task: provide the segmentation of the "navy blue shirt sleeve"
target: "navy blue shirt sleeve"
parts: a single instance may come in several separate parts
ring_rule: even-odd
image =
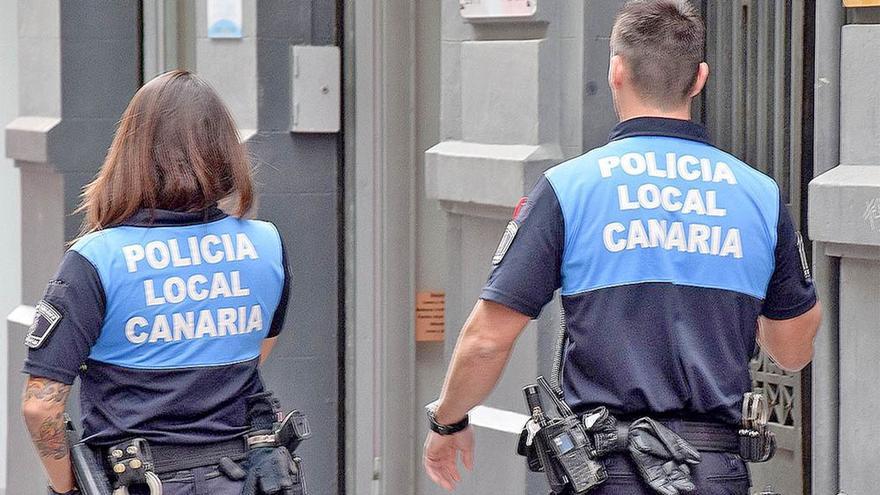
[[[532,318],[537,318],[545,304],[550,301],[555,290],[561,286],[561,268],[564,240],[564,222],[561,209],[554,190],[546,177],[542,176],[508,228],[515,224],[516,232],[506,251],[500,246],[492,263],[496,263],[480,296],[481,299],[499,303]]]
[[[777,243],[775,251],[775,268],[770,281],[762,309],[762,315],[770,319],[781,320],[793,318],[804,314],[816,304],[817,298],[813,282],[809,274],[809,266],[804,253],[799,234],[795,230],[788,211],[784,203],[780,200],[779,218],[777,224]]]
[[[277,308],[275,310],[267,338],[277,337],[282,331],[285,322],[289,298],[290,288],[290,271],[286,249],[282,238],[281,242],[282,262],[284,278],[281,294]]]
[[[106,305],[105,293],[98,274],[94,266],[78,252],[71,250],[65,254],[55,277],[49,283],[42,300],[54,309],[61,316],[40,347],[30,349],[24,365],[24,372],[33,376],[43,377],[66,384],[73,384],[80,367],[86,360],[101,331]]]

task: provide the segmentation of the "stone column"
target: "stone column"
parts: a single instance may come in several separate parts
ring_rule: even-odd
[[[528,193],[545,169],[581,152],[584,3],[579,1],[538,1],[535,16],[519,20],[467,21],[461,14],[458,2],[443,2],[441,64],[442,68],[440,142],[426,152],[426,192],[447,214],[447,317],[446,356],[448,360],[462,325],[487,278],[492,255],[519,199]],[[477,474],[465,478],[462,493],[546,493],[541,476],[529,476],[523,459],[514,455],[515,435],[486,428],[477,428]],[[546,308],[541,319],[530,325],[519,341],[501,382],[485,405],[519,413],[525,412],[521,388],[541,373],[548,374],[552,346],[556,335],[558,307],[555,303]]]
[[[82,188],[93,176],[102,162],[120,115],[139,83],[137,2],[127,0],[109,3],[96,1],[64,2],[58,0],[20,1],[18,11],[19,55],[19,117],[6,127],[6,153],[20,169],[22,208],[22,303],[7,318],[8,360],[8,428],[3,436],[9,452],[16,452],[7,459],[7,493],[44,494],[46,482],[19,413],[21,391],[24,379],[20,371],[27,351],[22,342],[33,317],[33,308],[56,269],[67,243],[77,235],[81,218],[70,215],[77,205]]]
[[[839,259],[839,271],[827,275],[833,279],[839,278],[839,373],[838,377],[821,377],[823,382],[837,382],[839,386],[839,489],[846,493],[868,493],[877,489],[876,467],[880,461],[880,453],[864,440],[880,436],[880,426],[873,418],[880,405],[880,395],[875,384],[880,380],[880,367],[875,363],[880,352],[880,341],[877,336],[880,330],[880,181],[880,92],[876,80],[880,57],[880,25],[851,25],[843,27],[841,53],[841,86],[840,165],[814,179],[809,188],[809,236],[825,248],[825,254]]]

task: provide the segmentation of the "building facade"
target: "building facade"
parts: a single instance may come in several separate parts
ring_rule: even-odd
[[[314,493],[441,493],[421,471],[421,445],[426,431],[423,406],[436,398],[457,335],[488,274],[491,257],[515,205],[546,168],[604,143],[616,120],[607,83],[608,38],[615,13],[624,0],[509,0],[506,10],[490,8],[498,2],[467,0],[129,0],[123,1],[1,0],[0,67],[17,76],[2,83],[0,118],[6,126],[0,195],[9,203],[3,220],[8,237],[0,270],[12,282],[0,291],[0,307],[8,316],[0,351],[2,367],[0,426],[7,420],[4,448],[23,454],[5,457],[6,494],[44,493],[18,413],[24,335],[40,293],[79,224],[72,212],[81,188],[97,171],[125,105],[141,83],[170,68],[192,69],[211,82],[231,108],[256,167],[259,193],[257,216],[277,223],[290,251],[293,287],[286,329],[263,375],[287,406],[302,409],[312,418],[315,439],[304,443],[302,453]],[[709,28],[707,53],[713,76],[693,116],[707,125],[717,143],[778,180],[799,227],[813,238],[814,275],[826,311],[813,367],[801,374],[784,373],[764,357],[753,364],[755,385],[769,394],[781,452],[771,464],[753,467],[756,492],[769,482],[783,494],[870,493],[880,480],[873,467],[880,459],[866,440],[880,435],[870,415],[880,398],[870,385],[880,379],[876,362],[880,263],[880,178],[873,169],[880,161],[880,95],[876,81],[880,64],[880,7],[846,8],[841,0],[700,0]],[[477,472],[467,475],[458,493],[546,494],[543,478],[527,473],[523,460],[513,454],[515,436],[502,424],[505,411],[524,412],[520,387],[549,372],[559,322],[553,302],[521,337],[505,376],[485,405],[493,409],[477,423]],[[429,336],[416,324],[427,299],[444,307]],[[213,19],[230,7],[242,32],[212,33]]]
[[[20,211],[19,174],[12,161],[0,152],[0,196],[4,210],[8,212],[3,221],[5,234],[0,256],[4,260],[0,265],[0,279],[15,282],[0,285],[0,315],[7,316],[20,302],[20,271],[21,267],[20,238]],[[17,74],[18,43],[17,24],[17,1],[3,0],[0,4],[0,11],[7,13],[0,20],[0,71],[4,74]],[[18,115],[17,77],[6,77],[0,92],[0,125],[4,126]],[[7,391],[6,371],[7,367],[8,340],[4,334],[0,339],[0,431],[6,431],[7,425],[6,403]],[[2,493],[6,483],[5,469],[7,450],[6,442],[0,442],[0,493]],[[0,135],[0,146],[5,149],[4,136]]]

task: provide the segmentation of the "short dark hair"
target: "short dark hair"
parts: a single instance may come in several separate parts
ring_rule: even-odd
[[[705,27],[699,11],[687,0],[630,0],[622,8],[616,18],[611,37],[611,54],[622,56],[630,69],[633,84],[646,100],[664,109],[677,106],[685,102],[696,81],[699,64],[704,61],[705,49]]]

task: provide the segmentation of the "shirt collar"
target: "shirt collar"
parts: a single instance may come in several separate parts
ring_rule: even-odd
[[[711,145],[712,143],[708,133],[704,126],[687,120],[658,117],[638,117],[621,122],[614,127],[609,137],[609,142],[636,136],[662,136],[696,141]]]
[[[192,212],[185,212],[157,209],[141,209],[122,224],[126,226],[145,227],[180,226],[194,225],[212,222],[225,218],[229,216],[215,205],[204,210]]]

